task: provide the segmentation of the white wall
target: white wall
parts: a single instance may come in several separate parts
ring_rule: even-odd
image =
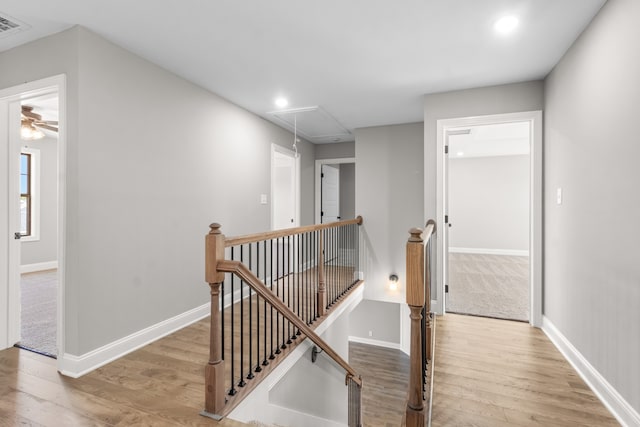
[[[39,150],[40,156],[39,185],[39,207],[40,229],[39,240],[33,241],[21,241],[21,264],[24,265],[53,262],[57,261],[58,195],[57,191],[58,177],[57,152],[57,138],[46,137],[40,140],[24,142],[23,146]]]
[[[545,173],[544,314],[584,357],[622,396],[636,411],[640,412],[640,264],[638,242],[640,231],[640,181],[638,131],[637,123],[640,112],[640,52],[637,45],[640,38],[640,2],[633,0],[610,0],[547,78],[545,90]],[[556,204],[556,188],[563,188],[564,201],[560,206]]]
[[[227,236],[268,230],[270,222],[270,206],[259,204],[259,194],[269,194],[270,172],[270,143],[291,145],[292,134],[104,40],[85,29],[78,27],[0,54],[0,89],[60,73],[67,73],[68,95],[67,200],[65,318],[66,353],[80,355],[206,303],[210,294],[204,280],[203,238],[211,222],[220,222]],[[299,144],[302,170],[302,224],[313,223],[313,190],[314,146],[304,141]]]
[[[450,157],[448,165],[449,187],[449,220],[452,225],[449,231],[449,248],[454,250],[459,248],[475,250],[482,254],[483,249],[499,252],[528,251],[529,243],[529,166],[530,158],[527,154],[515,156],[501,156],[462,158]]]
[[[423,141],[424,131],[422,123],[356,129],[356,211],[365,218],[360,230],[363,241],[361,245],[361,268],[364,272],[366,281],[365,299],[394,302],[405,302],[405,246],[409,236],[408,232],[409,228],[424,226],[426,222],[423,212]],[[390,273],[396,273],[399,277],[398,291],[390,291],[387,286]]]

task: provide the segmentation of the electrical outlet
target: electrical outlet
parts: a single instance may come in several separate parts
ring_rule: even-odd
[[[263,204],[267,204],[267,195],[265,194],[261,194],[260,197],[260,203]]]

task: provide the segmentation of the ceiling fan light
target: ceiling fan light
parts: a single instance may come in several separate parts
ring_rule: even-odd
[[[43,132],[35,127],[29,123],[22,123],[21,128],[21,139],[29,141],[41,139],[45,136]]]

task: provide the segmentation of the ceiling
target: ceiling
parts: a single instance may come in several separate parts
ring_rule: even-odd
[[[334,118],[333,127],[345,128],[348,132],[343,136],[315,142],[334,142],[353,139],[353,130],[362,127],[423,121],[423,94],[539,79],[545,77],[602,6],[606,0],[327,0],[314,2],[295,0],[220,0],[212,1],[190,0],[64,0],[3,0],[0,6],[0,16],[18,21],[21,29],[0,33],[0,51],[52,34],[77,24],[84,26],[117,44],[283,127],[291,127],[269,112],[275,111],[274,98],[281,96],[289,100],[288,110],[320,106],[320,119]],[[517,15],[520,24],[510,36],[498,35],[492,28],[497,19],[508,14]]]

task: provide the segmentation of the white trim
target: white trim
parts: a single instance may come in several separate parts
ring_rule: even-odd
[[[359,337],[353,336],[348,337],[349,342],[352,342],[364,344],[380,347],[394,349],[403,351],[400,343],[396,343],[385,341]]]
[[[13,101],[18,101],[53,92],[57,92],[58,98],[58,118],[59,126],[57,147],[58,175],[58,260],[59,264],[57,276],[57,313],[56,317],[57,327],[56,345],[58,354],[64,354],[65,332],[65,288],[66,230],[66,166],[67,132],[66,120],[67,103],[66,74],[61,74],[50,77],[25,83],[0,90],[0,110],[7,111],[2,107]],[[19,274],[17,275],[18,279],[8,283],[8,292],[5,300],[6,306],[0,307],[0,313],[7,313],[7,317],[0,316],[0,349],[13,345],[16,341],[14,340],[19,333],[19,302]],[[0,117],[0,128],[7,128],[6,123],[7,117],[3,113]],[[19,273],[20,265],[19,261],[8,267]],[[9,134],[0,134],[0,143],[8,139]],[[62,361],[58,358],[58,367],[62,366]],[[0,290],[4,290],[1,285]]]
[[[532,326],[540,327],[542,323],[542,172],[542,111],[536,111],[522,112],[437,120],[437,133],[436,156],[437,160],[436,177],[436,221],[438,230],[444,230],[446,172],[444,147],[446,142],[448,131],[457,128],[490,124],[496,124],[528,121],[530,125],[530,171],[531,175],[530,184],[530,225],[529,242],[530,264],[530,322]],[[436,295],[437,304],[433,307],[437,314],[442,314],[446,312],[444,287],[446,279],[445,237],[437,235],[437,243],[436,270],[438,291]],[[429,200],[425,199],[425,209],[428,210]]]
[[[80,356],[73,355],[66,353],[58,357],[59,363],[58,369],[61,374],[74,378],[80,377],[102,366],[155,341],[196,322],[210,315],[210,302],[163,321],[96,349]]]
[[[529,256],[529,250],[502,249],[478,248],[469,248],[449,247],[449,253],[479,254],[497,255],[520,256]]]
[[[20,273],[22,274],[42,271],[54,269],[58,269],[58,261],[48,261],[50,262],[45,262],[29,264],[25,264],[20,266]]]
[[[315,162],[315,173],[314,177],[315,193],[315,202],[314,217],[316,225],[321,223],[320,207],[321,209],[321,181],[322,165],[345,164],[356,163],[356,157],[350,157],[348,158],[318,159]]]
[[[542,329],[551,341],[578,373],[595,394],[623,426],[640,426],[640,415],[617,391],[588,361],[557,328],[546,315],[542,317]]]

